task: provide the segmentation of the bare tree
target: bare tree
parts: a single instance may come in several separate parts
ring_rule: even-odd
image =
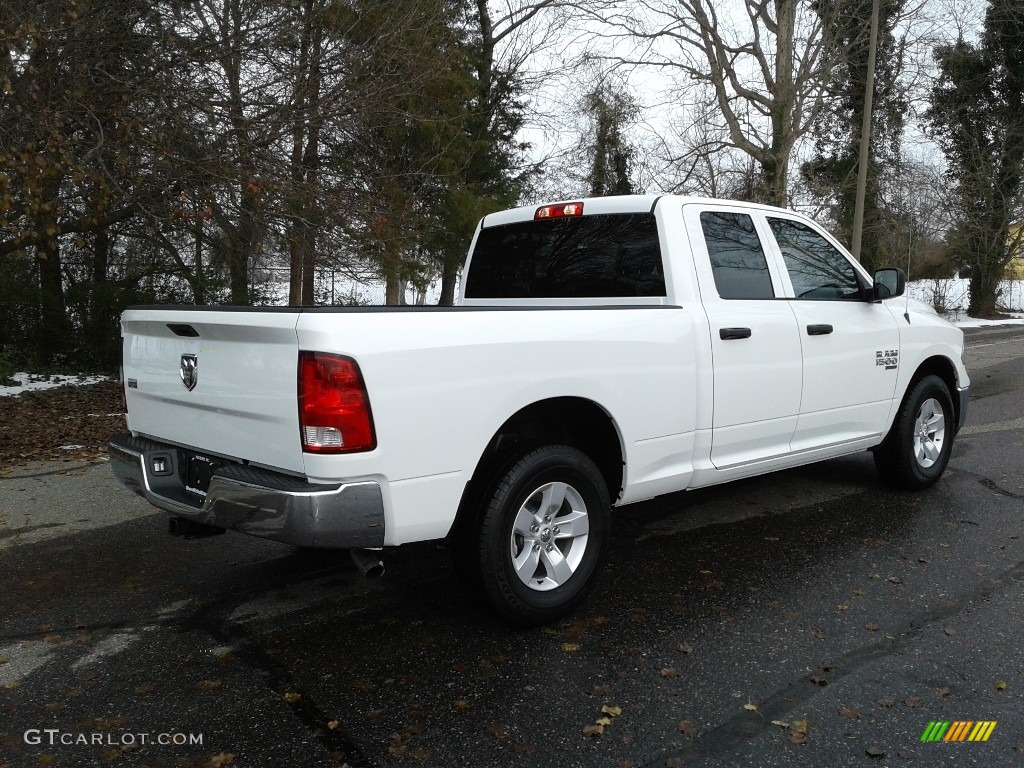
[[[606,57],[622,65],[655,67],[661,72],[680,75],[684,94],[695,85],[706,87],[712,95],[731,145],[750,156],[760,167],[758,197],[769,203],[787,205],[789,166],[796,143],[810,130],[823,106],[831,62],[823,41],[828,22],[813,10],[809,2],[798,0],[745,0],[735,15],[711,0],[681,0],[675,4],[658,0],[640,0],[633,9],[617,13],[608,19],[618,40],[629,38],[637,44],[632,55],[611,54]]]

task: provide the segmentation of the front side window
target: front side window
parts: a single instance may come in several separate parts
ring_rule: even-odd
[[[821,235],[801,222],[769,217],[768,222],[782,253],[796,298],[814,300],[860,300],[861,288],[854,268],[847,258]]]
[[[727,212],[706,211],[701,213],[700,219],[718,293],[722,299],[773,299],[774,293],[766,257],[750,216],[746,214]]]
[[[547,298],[650,297],[667,295],[656,218],[650,213],[625,214],[605,214],[521,222],[484,228],[479,232],[466,280],[465,298]]]

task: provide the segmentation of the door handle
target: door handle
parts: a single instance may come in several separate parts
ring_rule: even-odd
[[[744,339],[751,337],[751,328],[737,327],[735,328],[721,328],[719,333],[722,340]]]
[[[817,335],[827,335],[833,333],[833,326],[829,324],[812,324],[807,326],[807,333],[812,336]]]

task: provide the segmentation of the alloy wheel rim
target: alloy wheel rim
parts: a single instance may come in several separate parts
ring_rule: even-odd
[[[934,398],[930,398],[923,402],[917,413],[915,420],[913,443],[914,454],[915,460],[919,466],[926,469],[935,465],[941,455],[945,439],[945,414],[939,402]]]
[[[589,513],[583,497],[574,487],[564,482],[549,482],[537,488],[526,497],[515,517],[510,538],[510,554],[514,571],[522,583],[534,591],[550,591],[563,585],[572,577],[582,561],[589,538]]]

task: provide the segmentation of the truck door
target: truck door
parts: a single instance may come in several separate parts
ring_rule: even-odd
[[[767,259],[755,221],[747,209],[731,206],[685,205],[684,219],[693,251],[703,309],[708,319],[713,362],[713,409],[711,462],[721,470],[786,454],[797,423],[800,402],[802,369],[800,340],[794,315],[783,295],[783,286],[776,262]]]
[[[899,362],[900,341],[898,325],[892,313],[881,303],[864,300],[861,289],[868,277],[859,274],[851,258],[809,223],[783,215],[767,214],[766,219],[772,236],[767,245],[784,263],[787,285],[803,351],[803,391],[800,414],[791,450],[799,451],[881,436],[894,398]]]

